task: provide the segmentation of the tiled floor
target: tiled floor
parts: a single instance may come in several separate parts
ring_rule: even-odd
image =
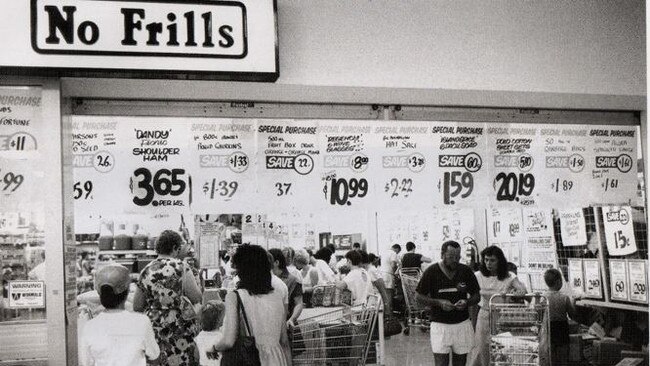
[[[386,340],[385,359],[384,365],[389,366],[410,366],[433,365],[433,356],[430,345],[429,338],[429,332],[425,333],[417,329],[412,329],[410,335],[406,336],[402,334],[391,337]]]

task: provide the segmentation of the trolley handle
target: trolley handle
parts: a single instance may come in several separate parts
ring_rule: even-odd
[[[523,295],[519,295],[508,293],[503,292],[495,294],[490,297],[489,304],[492,305],[494,299],[501,299],[505,300],[510,299],[522,299],[538,304],[542,302],[542,300],[546,300],[546,297],[542,293],[538,292],[532,293],[528,293]]]

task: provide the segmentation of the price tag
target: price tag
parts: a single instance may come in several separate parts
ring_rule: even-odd
[[[569,277],[569,283],[573,293],[576,294],[585,294],[584,286],[583,265],[582,259],[568,259]]]
[[[191,184],[188,183],[189,178],[184,169],[160,169],[152,171],[148,168],[143,167],[135,170],[131,178],[130,185],[133,196],[133,203],[139,206],[186,206],[185,202],[181,197],[187,190],[191,192]]]
[[[628,282],[626,264],[624,260],[609,259],[610,281],[610,293],[612,300],[629,301],[628,290]]]
[[[628,259],[627,264],[630,293],[630,301],[639,303],[648,304],[647,279],[647,260],[638,260]]]
[[[584,278],[585,286],[585,293],[586,297],[602,299],[602,283],[600,270],[600,266],[598,260],[594,259],[583,259]]]
[[[602,213],[607,248],[610,256],[621,256],[635,253],[637,249],[633,227],[631,210],[631,206],[603,206]]]

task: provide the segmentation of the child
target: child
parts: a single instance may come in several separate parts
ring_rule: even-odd
[[[221,363],[221,356],[220,352],[214,351],[213,346],[223,337],[221,330],[223,322],[225,310],[225,305],[219,300],[208,301],[202,308],[201,313],[201,322],[202,330],[195,338],[195,342],[199,351],[200,363],[201,366],[219,366]]]
[[[95,287],[100,296],[100,301],[106,310],[87,322],[83,329],[83,337],[81,337],[80,364],[86,366],[101,365],[124,366],[145,366],[147,362],[146,358],[153,362],[157,362],[160,352],[159,347],[156,342],[151,322],[146,315],[125,311],[125,304],[129,290],[130,279],[128,268],[118,264],[110,264],[100,269],[95,275]]]
[[[566,295],[561,293],[562,283],[562,275],[560,271],[556,269],[549,269],[544,274],[544,279],[549,289],[545,294],[549,303],[550,325],[551,360],[554,365],[562,365],[567,362],[569,354],[569,329],[567,315],[574,319],[576,312],[573,299]]]

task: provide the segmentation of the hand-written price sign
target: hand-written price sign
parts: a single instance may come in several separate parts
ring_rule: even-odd
[[[185,169],[160,169],[154,172],[151,171],[147,168],[142,167],[135,170],[130,181],[130,188],[133,194],[133,203],[139,206],[146,206],[150,205],[157,206],[182,206],[184,201],[169,199],[183,195],[188,187],[191,198],[191,177],[185,175]],[[160,197],[154,200],[156,195]]]
[[[627,260],[630,297],[630,301],[641,303],[648,304],[647,261],[645,260],[632,260]]]
[[[628,284],[626,264],[624,260],[609,259],[610,279],[610,293],[613,300],[629,301],[628,288]]]
[[[1,178],[0,184],[2,188],[0,192],[6,195],[11,194],[17,190],[21,186],[24,181],[24,175],[10,171],[5,171],[7,170],[0,169],[0,180]]]
[[[583,264],[582,259],[568,259],[569,280],[569,284],[574,294],[584,294],[584,281]]]
[[[637,251],[636,242],[633,227],[631,206],[625,206],[617,207],[613,206],[605,206],[602,208],[607,248],[610,256],[617,256],[633,254]]]
[[[333,178],[326,182],[323,190],[325,197],[331,205],[345,205],[350,206],[355,199],[361,199],[367,195],[369,187],[368,182],[366,178]]]
[[[599,263],[597,259],[583,259],[583,263],[585,284],[585,296],[593,298],[602,298],[602,286],[600,268]]]

